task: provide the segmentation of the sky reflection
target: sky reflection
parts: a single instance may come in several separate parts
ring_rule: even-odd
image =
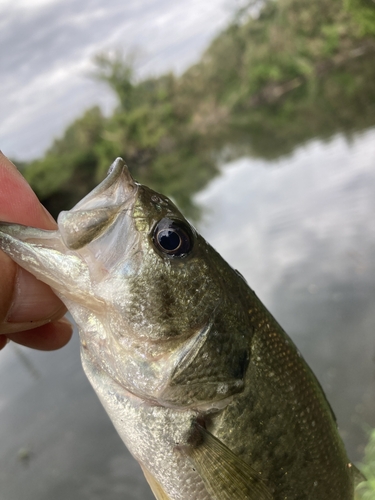
[[[340,134],[327,143],[315,141],[297,149],[292,155],[272,163],[244,158],[224,166],[221,177],[214,180],[196,199],[206,215],[200,226],[202,233],[230,264],[243,274],[250,285],[296,343],[320,380],[337,415],[341,430],[353,459],[359,459],[366,438],[363,432],[363,425],[375,426],[374,382],[375,328],[375,266],[374,262],[375,228],[375,129],[356,135],[350,143]]]

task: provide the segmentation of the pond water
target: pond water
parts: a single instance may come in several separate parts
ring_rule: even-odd
[[[204,216],[197,227],[216,249],[243,274],[253,289],[293,339],[321,382],[337,416],[341,432],[352,460],[360,460],[366,440],[366,427],[375,427],[374,368],[375,340],[375,128],[347,139],[338,134],[329,142],[313,141],[295,150],[292,155],[273,162],[244,158],[222,166],[221,173],[194,199],[203,209]],[[80,366],[78,338],[76,334],[71,343],[60,352],[46,353],[29,350],[10,344],[0,354],[0,500],[90,500],[149,500],[153,498],[139,468],[122,444],[84,375]]]
[[[336,414],[341,432],[352,460],[360,459],[366,439],[366,426],[375,427],[375,260],[375,128],[354,136],[349,142],[341,134],[326,143],[316,140],[296,149],[292,155],[271,163],[247,158],[243,158],[223,167],[221,176],[213,181],[206,190],[196,197],[206,215],[200,227],[202,233],[230,264],[241,272],[263,302],[295,342],[320,381]]]

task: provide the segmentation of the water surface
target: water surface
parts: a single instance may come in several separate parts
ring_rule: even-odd
[[[352,460],[360,459],[366,439],[364,428],[375,424],[374,383],[375,325],[375,268],[374,259],[375,237],[375,129],[356,135],[350,143],[339,134],[327,143],[315,140],[295,150],[291,156],[272,162],[243,158],[223,166],[221,174],[195,197],[205,212],[198,228],[226,259],[245,276],[251,286],[293,339],[320,380],[337,416],[340,429]],[[103,500],[145,500],[153,498],[138,466],[126,450],[85,377],[80,366],[78,340],[77,335],[61,352],[45,353],[8,345],[0,354],[0,500]]]
[[[375,327],[375,218],[375,128],[347,140],[341,135],[337,135],[328,142],[314,140],[296,149],[292,155],[272,162],[243,158],[223,167],[221,177],[215,180],[195,198],[203,205],[206,216],[201,228],[204,235],[232,266],[240,270],[256,293],[296,343],[322,384],[333,407],[351,458],[356,461],[360,458],[366,438],[364,428],[375,426],[375,387],[374,383]]]

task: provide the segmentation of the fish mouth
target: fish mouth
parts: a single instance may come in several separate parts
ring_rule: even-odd
[[[105,207],[106,206],[120,203],[132,193],[133,193],[138,185],[131,176],[127,166],[122,158],[118,157],[110,166],[107,175],[103,181],[71,209],[71,211],[88,210],[91,208],[97,208],[101,206]]]
[[[96,239],[112,225],[117,215],[127,209],[133,204],[139,185],[135,182],[122,158],[117,158],[113,163],[109,169],[107,177],[100,184],[69,211],[64,211],[59,214],[57,222],[62,239],[67,248],[73,250],[77,250],[87,245],[92,241]]]
[[[52,287],[60,297],[88,305],[95,310],[103,306],[103,301],[94,290],[92,278],[93,272],[97,281],[101,280],[105,269],[109,268],[119,259],[112,241],[117,234],[110,230],[114,220],[120,213],[130,211],[136,199],[139,185],[132,178],[123,160],[119,157],[112,165],[106,178],[70,211],[61,213],[58,219],[59,230],[50,231],[9,223],[0,223],[0,248],[21,266]],[[105,259],[99,249],[98,254],[102,260],[95,257],[84,260],[91,251],[90,248],[82,254],[80,249],[91,243],[95,246],[97,240],[108,228],[110,233],[106,242],[107,248],[112,249]],[[131,217],[123,217],[121,236],[124,249],[134,243],[127,233],[131,221]],[[97,260],[99,265],[93,265]]]

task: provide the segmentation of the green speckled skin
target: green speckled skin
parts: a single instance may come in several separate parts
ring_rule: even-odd
[[[168,199],[133,181],[122,161],[117,160],[105,181],[73,209],[59,218],[59,230],[52,233],[13,225],[0,225],[0,247],[21,265],[52,286],[68,307],[80,327],[83,366],[87,375],[125,444],[147,472],[158,483],[155,491],[164,491],[169,500],[264,500],[354,500],[353,472],[337,429],[334,416],[319,384],[292,342],[245,282],[195,230]],[[180,258],[166,255],[155,245],[154,228],[165,217],[185,225],[192,240],[192,249]],[[259,495],[249,487],[245,497],[232,492],[230,468],[225,469],[227,459],[246,481],[246,469],[260,484]],[[199,468],[199,456],[209,457],[207,468]],[[204,441],[199,428],[218,439]],[[214,451],[209,448],[211,442],[218,444]],[[219,489],[214,487],[216,479],[220,485]]]

